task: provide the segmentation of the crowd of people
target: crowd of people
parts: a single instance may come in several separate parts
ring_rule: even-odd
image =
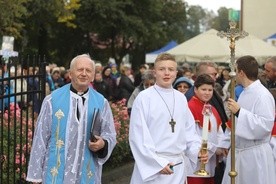
[[[193,78],[184,75],[185,71],[189,72],[189,68],[176,68],[174,57],[162,53],[155,61],[154,68],[156,79],[155,85],[143,91],[133,103],[130,122],[130,144],[135,160],[135,164],[131,183],[157,183],[163,181],[174,183],[186,183],[201,184],[219,183],[227,184],[232,182],[229,176],[231,161],[230,146],[231,126],[230,115],[234,113],[236,125],[235,133],[236,143],[235,149],[236,159],[236,170],[238,175],[234,178],[237,184],[252,183],[256,184],[263,183],[275,183],[276,169],[274,163],[276,159],[275,154],[275,101],[276,67],[276,57],[268,58],[262,72],[256,59],[251,56],[240,57],[236,62],[236,76],[232,79],[236,81],[236,98],[231,98],[229,92],[229,85],[231,81],[229,68],[217,67],[215,63],[203,61],[197,64]],[[203,177],[193,174],[201,167],[200,162],[196,159],[198,143],[195,139],[202,135],[204,119],[202,109],[207,104],[211,105],[212,111],[209,121],[208,138],[208,162],[204,167],[210,175]],[[168,170],[168,166],[172,166],[178,163],[183,163],[184,171],[179,167]],[[187,97],[184,101],[178,94],[177,89]],[[186,140],[187,145],[182,145],[182,139]],[[189,120],[190,114],[194,115],[193,120]],[[179,114],[185,115],[185,118],[179,118]],[[184,178],[179,178],[179,171]],[[186,120],[194,122],[189,125]],[[183,126],[190,129],[182,130]],[[180,101],[183,107],[178,107]],[[179,138],[179,129],[182,134]],[[176,70],[180,71],[176,75]],[[191,112],[187,114],[187,109]],[[178,150],[179,146],[183,150]],[[187,103],[189,108],[185,107]]]
[[[275,113],[276,85],[276,56],[268,58],[262,69],[254,57],[250,56],[239,57],[236,63],[236,75],[234,79],[229,76],[230,70],[227,66],[218,66],[210,61],[202,61],[194,67],[186,63],[179,67],[173,55],[163,53],[158,56],[153,66],[145,64],[141,65],[138,70],[133,72],[131,66],[127,64],[118,67],[115,63],[109,63],[105,66],[99,62],[95,62],[87,55],[80,55],[72,59],[69,70],[53,65],[46,66],[46,82],[47,96],[43,101],[37,121],[30,160],[27,180],[32,182],[77,183],[101,183],[102,164],[109,158],[116,143],[116,135],[113,120],[113,116],[108,102],[126,99],[126,106],[130,114],[129,137],[130,145],[135,161],[131,183],[135,184],[148,183],[163,183],[226,184],[230,183],[229,171],[231,163],[230,158],[231,114],[235,115],[236,129],[236,169],[238,173],[236,180],[237,184],[251,183],[255,184],[264,183],[276,183],[276,142]],[[202,112],[206,104],[211,106],[211,113],[208,123],[207,153],[201,151],[204,119]],[[99,110],[100,134],[94,136],[95,140],[90,139],[91,129],[93,120],[97,114],[95,109]],[[200,177],[194,173],[200,169],[203,162],[209,175],[205,177]],[[234,99],[230,97],[230,86],[231,80],[236,80],[236,95]],[[27,81],[24,85],[35,84],[36,81]],[[28,72],[35,72],[33,68]]]
[[[38,72],[39,68],[30,66],[25,68],[20,65],[16,66],[10,64],[7,62],[1,64],[0,71],[0,78],[3,79],[0,83],[0,112],[7,110],[10,104],[15,104],[22,109],[29,107],[27,106],[32,106],[34,110],[35,116],[39,113],[40,109],[40,101],[38,96],[39,86],[39,82],[38,78],[33,76]],[[21,93],[25,93],[30,90],[30,93],[21,95]],[[18,95],[14,95],[14,93],[17,94]]]

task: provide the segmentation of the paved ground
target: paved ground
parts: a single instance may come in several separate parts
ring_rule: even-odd
[[[129,184],[130,182],[130,176],[125,176],[120,178],[119,178],[113,181],[103,182],[101,183],[104,184]]]
[[[108,171],[110,172],[103,173],[102,180],[102,184],[129,184],[130,182],[131,175],[133,170],[133,167],[134,163],[127,163],[127,164],[121,167],[116,169],[117,170]]]

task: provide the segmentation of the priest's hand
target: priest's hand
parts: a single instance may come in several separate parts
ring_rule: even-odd
[[[173,171],[170,167],[175,164],[171,163],[170,163],[164,167],[159,173],[161,174],[168,175],[173,174]]]
[[[96,152],[100,150],[104,147],[105,143],[103,139],[102,138],[102,137],[95,135],[96,141],[94,142],[89,141],[89,149],[94,152]]]

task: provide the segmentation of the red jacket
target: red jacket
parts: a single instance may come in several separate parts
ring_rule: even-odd
[[[202,112],[204,104],[205,103],[201,101],[195,96],[193,96],[188,103],[188,105],[194,117],[196,124],[197,122],[202,129],[203,126],[203,116]],[[212,106],[212,112],[214,115],[217,121],[217,128],[219,129],[220,125],[221,127],[222,122],[218,113],[214,106]],[[210,122],[209,121],[209,125],[208,128],[210,132],[211,125],[210,127]]]

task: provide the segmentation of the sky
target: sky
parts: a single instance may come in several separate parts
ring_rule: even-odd
[[[216,13],[217,13],[217,10],[221,7],[232,8],[236,10],[240,10],[240,1],[242,0],[183,0],[189,4],[189,6],[194,5],[198,5],[205,9],[212,10]]]

